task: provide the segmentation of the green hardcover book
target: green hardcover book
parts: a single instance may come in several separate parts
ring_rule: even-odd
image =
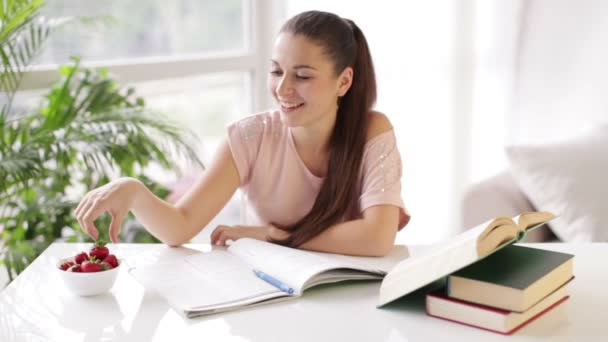
[[[519,312],[523,312],[566,283],[573,278],[573,255],[564,253],[515,245],[509,245],[489,256],[450,275],[447,284],[448,288],[447,295],[453,298],[506,310]]]
[[[384,277],[379,292],[378,307],[381,307],[399,298],[407,295],[439,280],[443,281],[446,277],[456,271],[490,256],[504,248],[523,239],[527,232],[537,228],[553,219],[555,215],[549,212],[528,212],[512,217],[502,216],[496,217],[436,244],[425,246],[411,246],[410,251],[412,252],[409,257],[399,263]]]

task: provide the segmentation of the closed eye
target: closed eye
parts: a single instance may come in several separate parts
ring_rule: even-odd
[[[279,76],[283,75],[283,72],[280,70],[272,70],[271,69],[270,74],[274,76]],[[308,76],[298,75],[297,74],[295,75],[296,79],[301,80],[308,80],[312,78],[313,77]]]

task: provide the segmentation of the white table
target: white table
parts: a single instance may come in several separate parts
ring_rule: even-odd
[[[163,299],[153,292],[147,291],[123,269],[110,293],[93,297],[77,297],[67,291],[53,269],[58,258],[69,256],[80,250],[88,250],[89,244],[57,244],[52,245],[6,288],[0,294],[0,341],[91,341],[108,340],[131,341],[369,341],[488,341],[497,340],[520,341],[540,340],[563,341],[608,341],[608,266],[608,244],[537,244],[533,246],[576,254],[574,270],[576,278],[569,286],[571,296],[569,300],[511,336],[507,337],[426,316],[420,301],[416,297],[398,301],[384,309],[375,309],[380,282],[352,282],[323,286],[311,289],[301,298],[217,315],[187,319],[169,307]],[[111,250],[132,265],[153,263],[160,258],[177,258],[211,248],[204,244],[173,248],[162,245],[138,244],[109,245]]]

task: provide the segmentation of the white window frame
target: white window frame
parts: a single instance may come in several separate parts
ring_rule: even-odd
[[[247,90],[247,97],[249,101],[249,106],[254,112],[272,107],[271,99],[266,88],[266,78],[274,39],[279,27],[285,16],[285,8],[281,0],[242,0],[244,12],[244,34],[246,47],[243,51],[208,54],[196,54],[174,57],[133,58],[129,59],[94,62],[83,61],[81,66],[89,68],[105,68],[122,83],[133,83],[169,79],[220,72],[246,72],[249,76]],[[58,79],[57,71],[58,65],[54,64],[32,66],[26,70],[20,90],[33,90],[46,88]]]

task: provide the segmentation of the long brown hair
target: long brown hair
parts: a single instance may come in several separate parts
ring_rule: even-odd
[[[296,247],[316,236],[331,226],[347,219],[353,219],[359,216],[360,178],[360,171],[369,120],[369,112],[376,99],[376,85],[375,74],[371,57],[365,37],[354,22],[331,13],[318,11],[307,11],[294,16],[283,25],[280,31],[296,35],[301,35],[320,45],[325,53],[334,63],[334,70],[337,77],[347,67],[353,67],[353,79],[350,89],[339,100],[336,122],[330,139],[328,171],[314,204],[309,213],[291,226],[281,227],[291,233],[287,239],[273,242]]]

